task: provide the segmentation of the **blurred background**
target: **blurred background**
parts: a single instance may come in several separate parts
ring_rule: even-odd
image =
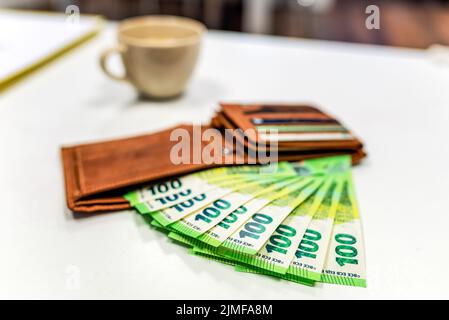
[[[151,14],[170,14],[190,17],[203,21],[209,28],[234,31],[340,41],[418,48],[425,48],[434,43],[449,45],[449,0],[403,0],[399,1],[389,0],[368,1],[358,0],[80,0],[76,1],[64,0],[0,0],[0,7],[17,8],[64,12],[67,6],[73,4],[79,7],[81,13],[91,13],[100,14],[112,20],[119,20],[132,16]],[[380,29],[368,30],[364,24],[369,14],[364,11],[370,5],[377,5],[380,10]]]

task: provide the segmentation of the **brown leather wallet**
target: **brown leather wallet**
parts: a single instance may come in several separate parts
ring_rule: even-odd
[[[224,129],[223,121],[214,116],[210,125],[204,126],[182,125],[158,132],[130,138],[66,147],[61,148],[64,172],[67,204],[70,209],[76,212],[96,212],[120,210],[130,208],[129,202],[121,196],[128,190],[144,184],[221,165],[229,165],[247,163],[254,163],[258,161],[251,153],[225,152],[232,149],[232,141],[226,141],[223,134],[219,134],[218,129]],[[313,158],[341,154],[351,154],[353,158],[353,163],[357,163],[366,155],[361,148],[351,149],[330,149],[322,148],[299,151],[295,148],[279,150],[279,160],[296,161],[308,158]],[[176,164],[171,157],[180,145],[180,137],[174,134],[180,130],[193,139],[184,139],[181,144],[188,152],[188,160],[183,163]],[[222,143],[216,148],[222,152],[214,153],[205,153],[207,158],[195,159],[194,151],[204,155],[203,150],[212,143]],[[208,141],[202,141],[201,136],[205,129],[217,128],[215,138]],[[199,136],[197,140],[200,144],[194,144],[195,135]]]
[[[122,196],[127,189],[144,183],[211,167],[213,164],[198,163],[182,164],[174,165],[170,159],[171,149],[179,142],[170,140],[170,136],[175,129],[184,129],[191,135],[194,127],[190,125],[181,125],[176,127],[155,133],[129,138],[62,148],[62,157],[64,169],[67,203],[71,210],[81,212],[90,212],[126,209],[130,207],[128,202]]]
[[[295,106],[289,105],[259,105],[221,104],[222,110],[216,114],[216,121],[221,123],[225,128],[234,129],[240,128],[247,133],[246,145],[249,147],[253,146],[257,146],[260,141],[254,120],[263,121],[271,121],[277,119],[277,121],[291,121],[294,125],[295,121],[299,121],[299,125],[317,126],[321,124],[332,124],[344,128],[345,132],[352,138],[343,140],[307,141],[298,141],[278,142],[279,151],[286,150],[293,150],[299,152],[303,150],[344,150],[346,151],[363,149],[363,145],[354,135],[337,120],[324,112],[314,107],[302,105]]]

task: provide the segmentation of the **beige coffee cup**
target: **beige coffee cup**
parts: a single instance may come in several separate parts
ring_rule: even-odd
[[[185,88],[195,67],[199,52],[202,35],[206,29],[203,24],[193,19],[171,16],[144,16],[125,20],[118,26],[118,46],[107,50],[100,56],[100,64],[104,72],[112,79],[129,82],[142,93],[152,98],[168,98],[181,94]],[[107,61],[110,55],[118,52],[121,56],[125,71],[125,75],[116,75],[107,68]]]

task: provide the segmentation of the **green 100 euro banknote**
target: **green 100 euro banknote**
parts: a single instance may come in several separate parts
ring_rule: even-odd
[[[271,173],[275,175],[294,175],[295,171],[292,165],[286,162],[282,162],[274,166],[242,166],[214,168],[190,174],[149,185],[130,192],[124,196],[130,203],[133,206],[140,203],[147,203],[148,209],[157,210],[161,208],[173,205],[180,202],[189,197],[196,195],[220,185],[228,183],[235,178],[240,178],[246,175],[258,175],[262,177],[268,177]]]
[[[177,222],[177,221],[225,196],[238,191],[254,184],[257,177],[249,175],[251,176],[247,176],[237,177],[199,194],[188,198],[181,202],[167,208],[159,210],[154,210],[148,207],[146,203],[137,204],[136,207],[141,214],[149,214],[160,223],[165,226]]]
[[[260,179],[244,185],[233,192],[228,194],[213,201],[213,202],[190,214],[178,221],[170,225],[170,228],[175,230],[181,233],[195,238],[198,237],[218,224],[227,216],[234,213],[237,214],[246,208],[244,205],[253,199],[264,194],[267,189],[279,182],[278,180],[274,179],[261,178]],[[296,178],[291,178],[283,181],[289,181],[294,182]]]
[[[242,225],[255,213],[259,210],[277,199],[282,197],[291,192],[291,186],[298,181],[294,179],[292,180],[286,180],[275,183],[269,187],[265,188],[264,193],[259,194],[224,218],[215,226],[204,233],[198,239],[209,245],[216,247],[220,246]]]
[[[335,219],[330,243],[326,260],[320,281],[330,283],[366,287],[365,266],[365,257],[362,232],[362,228],[352,180],[351,173],[348,171],[344,176],[343,191]]]
[[[252,266],[269,271],[281,274],[286,273],[293,259],[299,245],[314,215],[317,211],[326,195],[331,184],[333,180],[327,179],[320,188],[292,211],[273,232],[262,248],[255,255],[239,255],[239,261]]]
[[[322,183],[322,178],[304,179],[291,187],[292,189],[285,197],[279,198],[274,201],[255,213],[221,245],[222,251],[224,255],[239,259],[241,254],[250,254],[256,254],[263,246],[279,225],[297,206],[303,202],[312,194],[313,194]]]
[[[151,225],[164,232],[174,241],[188,247],[189,253],[233,266],[238,271],[264,274],[306,285],[313,285],[317,282],[358,286],[366,286],[365,261],[362,230],[351,173],[351,160],[349,156],[338,156],[291,163],[279,163],[277,171],[267,170],[266,166],[242,166],[211,169],[162,182],[128,193],[126,197]]]
[[[329,229],[329,222],[326,228],[317,228],[318,223],[310,223],[297,250],[294,258],[286,274],[282,275],[274,273],[272,269],[257,265],[258,269],[251,266],[236,265],[236,271],[266,274],[280,277],[284,279],[304,284],[305,279],[313,281],[352,286],[366,287],[365,260],[362,229],[352,181],[350,172],[346,171],[339,179],[341,191],[335,194],[339,194],[331,231],[324,231]],[[315,220],[322,222],[323,217],[318,214]],[[328,240],[323,241],[323,234],[328,238]]]

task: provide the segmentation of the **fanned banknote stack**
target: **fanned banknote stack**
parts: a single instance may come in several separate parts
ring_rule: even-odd
[[[172,239],[188,247],[190,253],[233,266],[237,271],[267,275],[311,286],[317,282],[366,287],[365,262],[362,228],[351,173],[351,158],[347,156],[337,156],[303,161],[295,163],[283,162],[271,165],[253,165],[233,166],[210,169],[151,185],[129,193],[125,197],[155,228],[165,232]]]

